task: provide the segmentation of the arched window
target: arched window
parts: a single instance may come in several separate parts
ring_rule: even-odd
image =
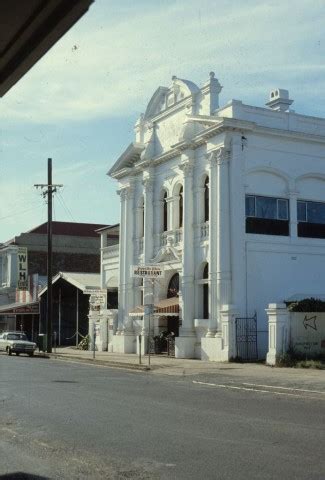
[[[167,192],[165,191],[163,198],[163,231],[167,231],[168,229],[168,213],[167,196]]]
[[[179,228],[183,227],[183,188],[181,185],[179,192]]]
[[[209,287],[208,283],[209,267],[207,262],[204,268],[202,277],[203,283],[203,300],[202,298],[203,304],[203,318],[208,320],[209,316]]]
[[[207,177],[204,184],[204,220],[205,222],[209,220],[209,178]]]
[[[179,274],[177,273],[175,273],[171,278],[168,285],[167,294],[167,298],[177,297],[179,293]]]

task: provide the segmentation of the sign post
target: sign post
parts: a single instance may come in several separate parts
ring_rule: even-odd
[[[96,341],[96,324],[94,320],[93,325],[93,358],[95,361],[95,357]]]
[[[130,276],[133,277],[142,278],[151,280],[152,284],[153,289],[155,279],[164,278],[164,271],[162,267],[158,265],[131,265],[130,270]],[[150,345],[151,323],[151,316],[154,311],[154,303],[144,305],[145,309],[145,313],[148,317],[148,361],[148,365],[150,369],[151,358],[150,353]],[[141,351],[141,340],[139,340],[139,347]],[[140,357],[140,364],[141,362],[141,355]],[[140,334],[140,339],[142,338]]]

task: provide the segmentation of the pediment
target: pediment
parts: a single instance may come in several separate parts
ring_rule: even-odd
[[[152,97],[148,104],[147,108],[144,115],[144,119],[148,120],[172,106],[182,100],[191,96],[195,96],[200,90],[193,82],[182,79],[178,79],[175,75],[172,78],[172,83],[169,88],[160,86],[155,92]]]
[[[116,173],[126,168],[131,168],[140,158],[141,152],[145,149],[145,145],[141,143],[133,142],[126,149],[120,156],[118,159],[108,172],[107,175],[112,176]]]

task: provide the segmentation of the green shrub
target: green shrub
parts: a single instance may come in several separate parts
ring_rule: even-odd
[[[299,301],[288,304],[288,309],[293,312],[325,312],[325,301],[323,301],[319,299],[311,297],[312,298],[306,298]]]

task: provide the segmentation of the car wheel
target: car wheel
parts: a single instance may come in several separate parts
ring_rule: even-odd
[[[34,355],[34,352],[32,352],[27,354],[31,357]]]
[[[16,356],[19,356],[20,353],[18,352],[16,352]]]
[[[7,353],[10,357],[12,354],[12,352],[10,348],[7,348]]]

